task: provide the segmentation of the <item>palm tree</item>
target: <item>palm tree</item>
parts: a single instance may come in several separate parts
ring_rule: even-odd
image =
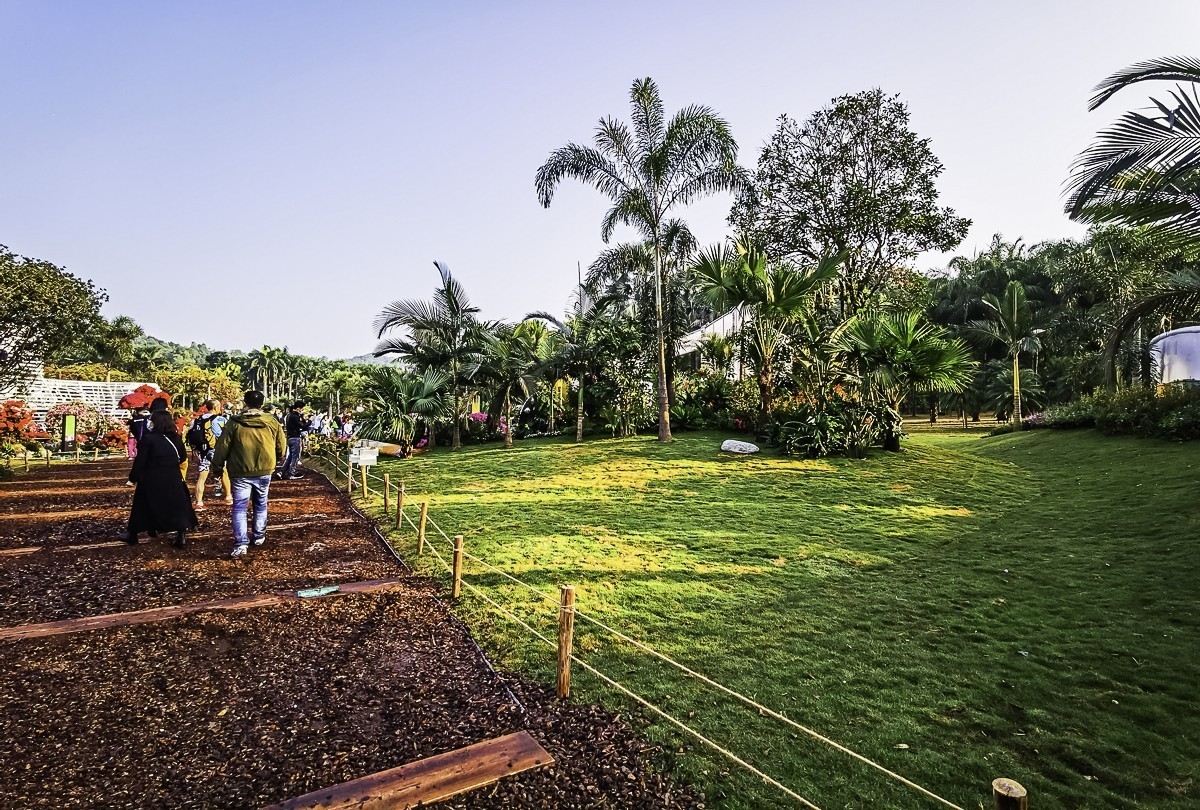
[[[1045,331],[1045,326],[1034,312],[1027,297],[1024,284],[1014,278],[1006,287],[1002,299],[991,294],[984,296],[983,302],[989,313],[989,319],[972,321],[968,324],[969,328],[985,342],[1002,344],[1006,349],[1012,364],[1013,405],[1012,418],[1014,423],[1020,430],[1021,420],[1021,389],[1020,356],[1023,352],[1036,356],[1042,347],[1041,336]]]
[[[134,341],[143,336],[145,331],[132,319],[126,316],[118,316],[107,322],[101,321],[101,326],[94,338],[96,355],[105,367],[105,381],[110,382],[113,365],[128,363],[134,357]]]
[[[591,147],[572,143],[555,150],[536,173],[535,184],[540,202],[548,208],[560,181],[569,177],[593,186],[614,203],[602,221],[601,236],[606,243],[619,223],[635,227],[652,246],[653,256],[658,365],[659,441],[671,441],[667,371],[666,344],[663,316],[663,227],[670,211],[704,196],[723,191],[738,191],[746,185],[746,171],[736,164],[737,146],[726,123],[710,108],[697,105],[686,107],[667,121],[658,87],[651,78],[635,80],[630,92],[632,128],[611,118],[601,118]]]
[[[498,411],[504,415],[502,430],[504,449],[512,449],[514,422],[511,399],[514,392],[518,392],[527,399],[535,384],[534,371],[538,364],[538,357],[528,333],[506,324],[501,324],[497,328],[482,335],[482,353],[477,367],[472,374],[472,379],[490,389],[491,397],[488,412],[494,413]]]
[[[870,391],[884,399],[892,410],[899,414],[901,401],[915,390],[959,393],[969,384],[978,365],[963,341],[949,337],[944,330],[924,320],[918,312],[903,313],[860,315],[850,321],[842,339],[843,344],[853,358],[860,362],[860,368]],[[889,429],[884,437],[884,450],[900,451],[899,433]]]
[[[708,333],[701,338],[697,345],[698,350],[701,360],[709,364],[714,373],[722,377],[727,377],[732,366],[735,347],[733,340],[715,333]]]
[[[393,354],[401,356],[416,367],[438,368],[446,371],[450,379],[453,401],[452,450],[461,449],[461,418],[462,384],[465,378],[465,371],[478,361],[480,354],[480,342],[483,326],[476,317],[479,310],[471,305],[464,289],[452,276],[446,264],[434,261],[443,285],[434,292],[433,301],[397,300],[387,305],[373,323],[378,337],[382,338],[386,332],[399,328],[408,329],[408,336],[382,341],[373,352],[376,357]]]
[[[752,246],[737,244],[734,253],[721,244],[701,253],[693,268],[704,294],[719,311],[744,306],[750,315],[747,329],[760,391],[760,429],[769,423],[772,411],[776,352],[785,344],[789,328],[809,314],[814,295],[823,284],[836,276],[838,266],[844,261],[846,253],[824,259],[814,268],[802,269],[789,263],[769,261],[764,253]]]
[[[549,406],[547,430],[552,433],[555,429],[557,403],[556,386],[563,377],[558,367],[550,362],[558,353],[561,341],[557,332],[550,329],[543,320],[526,320],[516,326],[516,331],[528,340],[536,360],[533,379],[546,385],[548,396]]]
[[[541,368],[560,368],[576,377],[578,384],[576,428],[576,443],[582,442],[583,438],[585,377],[598,365],[599,355],[598,331],[607,315],[609,301],[605,299],[596,299],[582,286],[578,291],[566,321],[562,321],[548,313],[536,312],[526,316],[527,320],[536,319],[548,322],[556,329],[557,338],[554,344],[556,351],[542,361]]]
[[[364,410],[358,420],[357,435],[363,438],[398,443],[404,455],[409,453],[419,419],[427,421],[432,431],[432,423],[447,410],[448,377],[441,371],[429,369],[419,376],[394,366],[371,366],[366,370],[363,391]]]
[[[1072,219],[1090,223],[1112,222],[1129,225],[1152,225],[1182,242],[1194,244],[1200,239],[1200,94],[1200,59],[1189,57],[1166,57],[1137,63],[1112,75],[1099,84],[1088,108],[1093,111],[1122,89],[1143,81],[1170,80],[1192,83],[1191,87],[1177,86],[1167,102],[1151,98],[1156,111],[1148,115],[1137,111],[1126,112],[1112,125],[1098,134],[1096,141],[1077,157],[1068,186],[1067,212]]]

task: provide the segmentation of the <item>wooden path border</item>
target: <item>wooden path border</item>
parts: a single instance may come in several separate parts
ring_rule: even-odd
[[[234,611],[301,601],[295,591],[278,591],[260,594],[204,601],[186,604],[42,623],[0,628],[0,641],[28,639],[154,622],[205,611]],[[324,598],[362,593],[370,593],[391,590],[402,586],[404,581],[396,579],[378,579],[344,583],[325,583],[338,585],[339,590],[326,596],[308,598]]]
[[[47,545],[37,545],[0,549],[0,557],[25,555],[39,552],[58,553],[107,548],[129,548],[136,547],[120,540],[95,543]],[[351,517],[325,520],[304,520],[289,522],[270,523],[267,529],[273,533],[295,528],[299,528],[317,525],[327,526],[359,522],[359,519]],[[209,539],[229,536],[231,530],[227,526],[219,530],[192,533],[188,535],[189,540]],[[174,536],[170,533],[165,533],[161,536],[168,541]],[[153,545],[152,540],[138,545]]]
[[[413,762],[268,806],[264,810],[397,810],[440,801],[493,783],[504,777],[535,768],[554,764],[554,758],[527,732],[521,731]]]

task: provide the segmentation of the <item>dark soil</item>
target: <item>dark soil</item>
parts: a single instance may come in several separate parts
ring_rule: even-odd
[[[557,702],[551,691],[492,673],[463,628],[438,599],[436,585],[406,573],[339,494],[317,477],[272,486],[272,525],[266,546],[244,563],[229,561],[228,507],[213,500],[204,515],[206,538],[181,551],[154,540],[132,548],[73,549],[0,558],[0,626],[325,583],[384,577],[406,578],[400,591],[335,597],[233,613],[205,613],[149,624],[0,644],[0,808],[257,807],[516,730],[527,729],[557,759],[553,767],[527,772],[442,805],[454,807],[701,807],[699,794],[673,784],[652,768],[659,754],[622,719],[596,707]],[[0,547],[94,543],[111,539],[109,520],[119,527],[130,498],[113,463],[55,468],[0,485]],[[101,510],[92,523],[45,514],[77,509]],[[51,484],[69,481],[79,500]]]

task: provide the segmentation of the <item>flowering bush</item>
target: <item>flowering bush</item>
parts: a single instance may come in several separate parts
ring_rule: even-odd
[[[0,405],[0,442],[26,442],[33,438],[36,428],[33,421],[32,411],[21,400],[9,400]]]
[[[167,400],[168,408],[170,404],[170,396],[153,385],[145,384],[137,388],[121,399],[119,407],[132,410],[148,408],[153,400],[161,397]]]
[[[61,433],[65,415],[72,415],[76,416],[76,433],[90,435],[95,434],[101,422],[101,416],[97,410],[84,402],[75,401],[56,405],[49,410],[45,420],[46,430],[52,437],[58,437]]]

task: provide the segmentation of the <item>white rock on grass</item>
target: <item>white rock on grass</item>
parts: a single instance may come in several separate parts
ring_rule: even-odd
[[[759,452],[760,448],[756,445],[748,442],[733,440],[725,440],[720,447],[721,451],[742,454],[751,454]]]

